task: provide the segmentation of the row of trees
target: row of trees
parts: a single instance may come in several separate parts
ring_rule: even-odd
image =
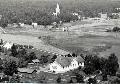
[[[35,22],[39,24],[37,25],[42,25],[46,26],[47,25],[51,25],[51,23],[56,22],[58,23],[60,21],[66,22],[70,22],[72,20],[78,20],[78,17],[71,14],[72,13],[66,12],[61,12],[61,14],[57,17],[55,17],[52,15],[53,14],[46,11],[34,10],[33,12],[32,8],[30,11],[25,11],[19,14],[20,13],[8,11],[3,15],[2,16],[0,23],[0,24],[2,27],[6,27],[8,25],[6,24],[19,23],[20,22],[25,23],[31,25],[32,22]]]
[[[103,58],[99,58],[98,56],[87,55],[85,58],[85,67],[84,72],[87,74],[94,74],[94,72],[98,70],[102,72],[103,80],[107,80],[107,75],[114,76],[116,76],[116,73],[119,68],[118,60],[117,56],[113,53],[108,57],[108,59],[101,57]]]

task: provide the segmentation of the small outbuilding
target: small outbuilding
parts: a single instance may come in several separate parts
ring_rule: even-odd
[[[34,70],[36,69],[24,68],[18,68],[18,72],[23,73],[31,74],[38,71]]]
[[[25,24],[23,23],[19,23],[20,28],[21,27],[24,27]]]
[[[37,27],[39,25],[36,23],[32,23],[33,28]]]
[[[39,63],[41,62],[37,59],[32,60],[33,63]]]

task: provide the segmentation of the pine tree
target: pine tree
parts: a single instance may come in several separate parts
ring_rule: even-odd
[[[17,48],[13,43],[13,46],[11,48],[11,55],[15,57],[16,57],[17,53],[18,55]]]

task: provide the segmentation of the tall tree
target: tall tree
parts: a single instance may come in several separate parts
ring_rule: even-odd
[[[11,55],[15,57],[16,57],[17,53],[18,54],[17,50],[17,46],[13,44],[13,46],[11,48]]]
[[[106,70],[108,75],[110,75],[115,76],[117,71],[119,67],[118,60],[117,56],[113,53],[109,56],[107,63],[106,64]]]
[[[56,83],[61,83],[61,77],[59,75],[56,81],[58,82]]]

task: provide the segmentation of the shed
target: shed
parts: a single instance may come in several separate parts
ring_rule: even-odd
[[[37,63],[41,62],[37,59],[32,60],[33,63]]]
[[[36,23],[32,23],[33,28],[34,27],[37,27],[38,24]]]
[[[36,70],[35,69],[25,68],[18,68],[18,70],[20,73],[24,73],[33,74],[31,73],[36,72]]]

